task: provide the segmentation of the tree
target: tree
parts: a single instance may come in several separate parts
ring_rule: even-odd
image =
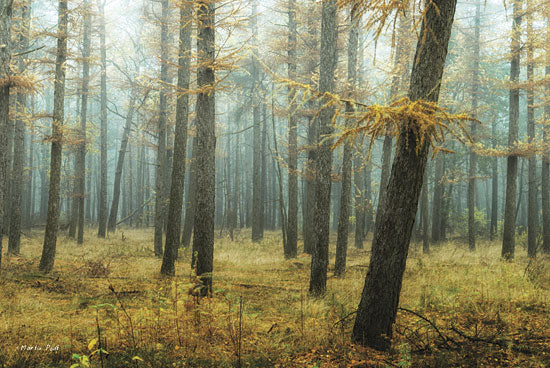
[[[196,206],[194,212],[194,227],[193,248],[197,250],[196,267],[196,273],[200,278],[208,293],[212,293],[212,282],[214,239],[215,187],[215,149],[216,145],[215,126],[215,71],[214,67],[215,59],[215,5],[213,1],[203,0],[197,3],[197,20],[198,26],[197,49],[199,61],[197,72],[197,81],[199,92],[197,98],[196,114],[197,118],[197,137],[196,176]]]
[[[349,222],[350,212],[351,179],[352,163],[352,156],[353,142],[349,139],[344,146],[344,150],[342,166],[342,187],[341,194],[337,236],[335,271],[335,276],[341,276],[345,273],[348,239]],[[348,39],[348,71],[347,82],[351,92],[355,86],[357,81],[357,59],[358,37],[358,23],[360,18],[357,15],[355,9],[352,8],[350,12],[350,21]],[[354,109],[349,102],[346,106],[346,113],[352,114]]]
[[[513,16],[511,46],[510,81],[512,86],[509,95],[509,129],[508,144],[511,148],[517,142],[518,138],[519,102],[519,88],[517,85],[519,81],[521,48],[520,41],[521,37],[522,5],[521,0],[513,0]],[[516,203],[517,180],[518,158],[516,154],[510,154],[507,159],[506,192],[505,209],[503,231],[502,258],[509,260],[514,259],[515,243]]]
[[[7,136],[8,125],[10,85],[9,81],[10,75],[10,68],[11,50],[10,46],[12,17],[12,7],[13,1],[9,0],[0,0],[0,44],[5,46],[0,49],[0,144],[0,265],[1,263],[2,239],[6,230],[3,225],[5,199],[8,197],[6,192],[7,184],[7,171],[8,165]]]
[[[158,137],[155,181],[156,179],[155,190],[155,205],[154,228],[154,252],[157,257],[161,257],[163,253],[162,251],[163,233],[165,214],[165,170],[167,170],[166,163],[166,140],[167,130],[166,126],[167,120],[167,96],[166,85],[168,82],[168,42],[169,0],[161,0],[162,9],[161,22],[161,41],[160,45],[161,51],[161,57],[160,80],[161,82],[157,133]]]
[[[100,16],[100,24],[99,31],[100,41],[101,85],[100,118],[100,183],[99,196],[98,219],[98,236],[104,239],[106,235],[107,219],[107,72],[106,49],[106,36],[104,6],[104,0],[98,0]]]
[[[536,257],[537,248],[538,226],[537,203],[537,196],[536,169],[537,162],[536,155],[534,154],[529,157],[528,166],[528,233],[528,256],[532,258]],[[534,49],[533,40],[534,36],[533,31],[533,12],[531,9],[527,15],[527,81],[528,85],[527,92],[527,127],[528,139],[530,143],[534,141],[535,137],[535,109],[534,105],[535,101],[534,90],[532,83],[534,78]],[[527,7],[530,8],[532,1],[527,0]]]
[[[543,224],[543,252],[547,254],[550,253],[550,156],[548,152],[544,152],[542,159],[542,169],[541,174],[542,178],[542,202]],[[550,76],[550,7],[546,4],[546,29],[545,74],[546,77]],[[550,85],[546,85],[545,92],[544,117],[547,122],[550,118]],[[545,125],[543,129],[543,136],[544,142],[550,142],[550,126]]]
[[[297,107],[296,100],[296,92],[294,88],[290,88],[288,95],[289,106],[288,127],[288,211],[288,219],[286,247],[284,250],[285,258],[295,258],[297,254],[298,220],[298,184],[297,169],[298,163],[297,140],[297,118],[296,113]],[[289,29],[288,40],[288,78],[295,81],[297,66],[296,60],[297,38],[296,9],[296,0],[290,0],[288,3],[288,25]]]
[[[475,178],[476,174],[476,170],[477,158],[473,148],[471,146],[469,156],[468,198],[468,240],[469,248],[471,251],[475,250],[476,246],[475,208],[476,182]],[[480,41],[480,0],[478,0],[476,6],[474,35],[473,56],[472,81],[472,116],[477,119],[478,111],[479,77]],[[471,122],[471,135],[474,140],[476,139],[476,122]]]
[[[22,205],[24,166],[25,142],[25,122],[27,111],[27,94],[23,91],[17,92],[17,107],[19,111],[16,120],[14,143],[13,170],[13,187],[11,199],[12,206],[8,249],[8,253],[19,254],[20,250],[20,242],[22,219]],[[27,51],[29,43],[29,36],[31,8],[30,1],[26,1],[21,4],[21,29],[19,32],[19,46],[23,51]],[[19,57],[18,64],[19,74],[23,73],[26,67],[26,57]]]
[[[332,163],[332,140],[331,135],[333,131],[332,122],[334,111],[334,107],[324,107],[319,114],[319,138],[315,161],[316,183],[315,199],[316,203],[315,210],[313,214],[315,235],[315,240],[312,259],[309,291],[312,295],[319,296],[325,294],[327,275],[330,220],[331,179]],[[322,5],[321,48],[320,68],[319,91],[331,93],[334,89],[334,74],[337,62],[337,38],[338,32],[336,0],[323,0]]]
[[[61,172],[62,150],[62,141],[63,137],[62,126],[64,122],[65,70],[66,72],[67,46],[67,31],[68,17],[67,0],[59,0],[58,11],[58,21],[57,50],[54,89],[54,104],[51,141],[50,173],[48,203],[47,208],[47,220],[42,254],[39,267],[40,272],[49,273],[52,269],[54,264],[58,227]]]
[[[91,29],[91,17],[88,0],[84,5],[84,30],[82,46],[82,83],[80,92],[82,93],[81,98],[80,125],[80,131],[79,144],[77,156],[77,171],[75,176],[77,177],[77,198],[75,198],[78,202],[78,225],[77,244],[83,244],[84,220],[86,189],[85,181],[86,177],[86,135],[87,113],[88,104],[90,63],[91,41],[90,37]]]
[[[389,350],[393,326],[397,312],[401,287],[412,230],[414,223],[430,145],[424,140],[418,147],[419,131],[413,128],[419,123],[415,120],[402,125],[399,133],[398,146],[388,184],[386,204],[380,220],[377,224],[373,241],[371,258],[353,330],[352,339],[357,343],[381,350]],[[420,32],[408,95],[411,101],[423,100],[437,102],[456,6],[456,0],[435,0],[425,2],[424,15]]]
[[[161,269],[161,273],[165,275],[175,275],[174,263],[177,257],[177,253],[180,243],[180,232],[184,184],[188,118],[189,112],[189,96],[187,92],[190,82],[190,72],[191,28],[188,21],[192,13],[190,5],[183,3],[180,6],[180,23],[178,65],[178,93],[176,109],[176,121],[174,147],[174,154],[167,225],[166,241],[163,260]]]

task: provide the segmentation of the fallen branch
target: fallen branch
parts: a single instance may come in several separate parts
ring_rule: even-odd
[[[433,322],[424,316],[412,310],[410,310],[406,308],[398,307],[399,310],[407,312],[416,316],[427,322],[437,333],[443,341],[447,347],[450,347],[448,343],[449,342],[451,342],[456,345],[460,345],[458,343],[451,338],[444,335],[441,332],[434,322]]]

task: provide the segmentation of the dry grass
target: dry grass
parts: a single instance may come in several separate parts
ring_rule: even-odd
[[[263,243],[251,244],[248,233],[242,232],[233,243],[226,237],[217,239],[215,252],[214,297],[196,301],[187,292],[194,282],[189,267],[189,252],[182,251],[177,267],[177,277],[172,280],[159,277],[160,261],[153,256],[151,231],[125,230],[125,242],[118,233],[107,240],[98,240],[90,229],[82,248],[61,236],[54,272],[47,276],[37,273],[42,237],[40,232],[23,239],[21,257],[4,256],[0,281],[0,367],[68,367],[75,362],[71,354],[89,355],[99,346],[87,346],[98,336],[96,317],[101,329],[102,348],[110,353],[103,358],[105,367],[251,367],[427,367],[482,366],[539,367],[550,366],[550,265],[547,259],[529,263],[522,255],[511,263],[501,262],[498,243],[481,242],[476,253],[470,253],[465,245],[449,243],[436,247],[430,256],[421,255],[415,246],[411,250],[401,296],[401,306],[431,320],[433,326],[415,314],[402,310],[398,313],[392,353],[382,354],[350,344],[349,337],[368,262],[369,251],[350,248],[346,278],[329,278],[327,296],[321,300],[307,296],[309,276],[309,256],[303,255],[293,260],[284,260],[278,233],[267,233]],[[91,367],[101,367],[97,352],[91,359]],[[34,349],[21,352],[22,344]],[[331,248],[331,265],[335,251]]]

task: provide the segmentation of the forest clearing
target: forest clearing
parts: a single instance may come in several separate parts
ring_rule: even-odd
[[[76,362],[72,354],[89,355],[98,349],[98,322],[105,356],[103,366],[97,351],[90,360],[92,367],[380,367],[546,367],[550,364],[550,269],[539,260],[531,261],[526,257],[519,257],[511,264],[498,258],[499,247],[496,242],[481,241],[477,253],[471,254],[464,243],[452,241],[434,247],[428,256],[422,254],[419,244],[412,243],[404,281],[391,351],[384,353],[349,343],[349,335],[368,264],[369,250],[349,249],[349,264],[344,278],[333,278],[334,248],[331,243],[327,295],[322,299],[307,296],[310,256],[303,254],[292,260],[284,260],[278,233],[268,232],[261,243],[250,242],[248,232],[241,232],[233,242],[226,236],[216,239],[216,270],[214,295],[197,301],[187,292],[197,280],[189,273],[190,251],[182,250],[174,279],[164,278],[157,273],[161,261],[154,257],[151,232],[143,230],[124,230],[105,239],[96,239],[92,232],[86,232],[87,245],[83,248],[75,247],[74,241],[60,237],[57,269],[47,276],[35,272],[41,243],[39,233],[23,239],[23,251],[20,257],[7,257],[0,285],[0,367],[68,367]],[[43,349],[20,351],[23,345]],[[47,344],[60,350],[45,351]]]

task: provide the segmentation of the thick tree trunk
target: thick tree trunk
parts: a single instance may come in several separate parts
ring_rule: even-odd
[[[315,197],[316,201],[315,212],[313,213],[315,240],[312,259],[309,291],[311,295],[320,296],[325,294],[326,287],[328,260],[330,221],[331,178],[332,166],[332,120],[334,113],[334,108],[326,107],[319,113],[319,139],[315,163],[316,179],[316,186]],[[334,91],[334,73],[337,62],[337,40],[338,28],[336,0],[323,0],[322,5],[321,50],[319,89],[321,93]]]
[[[198,1],[197,7],[198,25],[197,50],[199,57],[199,66],[197,72],[197,84],[201,91],[197,97],[197,137],[196,176],[196,207],[194,213],[194,227],[193,248],[197,250],[196,275],[200,277],[209,295],[212,293],[212,282],[214,239],[215,187],[215,149],[216,145],[215,126],[215,72],[214,68],[215,56],[215,5],[208,1]]]
[[[521,0],[514,0],[513,5],[513,18],[511,48],[510,81],[512,85],[509,97],[509,130],[508,145],[513,146],[518,139],[519,103],[519,88],[516,84],[519,82],[521,47],[520,43],[521,39],[521,35],[522,5]],[[516,202],[517,182],[518,157],[515,155],[509,155],[507,159],[506,193],[504,221],[503,230],[502,257],[505,259],[510,260],[514,258],[515,246]]]
[[[60,193],[62,153],[62,131],[61,127],[64,123],[65,70],[66,72],[67,46],[67,31],[68,17],[67,0],[59,0],[58,15],[58,33],[57,48],[56,67],[54,85],[54,109],[53,113],[50,173],[47,220],[43,248],[39,269],[41,272],[48,273],[52,270],[54,263],[58,228]]]
[[[105,17],[104,10],[104,1],[98,0],[100,15],[100,25],[99,30],[100,42],[101,84],[100,119],[100,178],[98,216],[98,237],[105,238],[107,225],[107,81],[106,41]]]
[[[187,133],[189,109],[189,96],[187,92],[190,82],[190,61],[191,39],[191,28],[190,19],[192,14],[192,10],[190,6],[186,4],[181,4],[180,13],[179,51],[178,58],[178,93],[176,109],[176,120],[173,163],[172,172],[172,180],[170,190],[170,198],[167,223],[166,241],[164,255],[161,269],[161,273],[165,275],[175,275],[175,270],[174,264],[176,260],[180,243],[180,233],[183,199],[185,172]]]
[[[345,141],[342,166],[342,184],[338,224],[335,266],[335,276],[343,276],[345,271],[349,229],[351,190],[352,155],[353,143],[351,141]],[[350,22],[348,38],[348,77],[347,75],[348,84],[353,91],[357,81],[357,70],[358,26],[359,19],[353,8],[350,12]],[[346,107],[346,112],[350,114],[353,113],[353,108],[349,103]]]
[[[114,232],[116,229],[118,213],[118,209],[120,200],[121,185],[124,162],[131,128],[135,106],[136,83],[134,80],[132,87],[127,115],[126,116],[125,125],[121,141],[121,144],[116,164],[113,191],[113,195],[109,218],[107,227],[109,232]],[[139,75],[139,68],[138,73]]]
[[[402,128],[399,137],[398,146],[388,186],[386,205],[375,231],[376,236],[373,240],[371,260],[356,318],[352,337],[355,342],[381,350],[389,349],[397,310],[410,239],[415,219],[429,148],[427,142],[417,148],[417,130]],[[457,0],[435,0],[426,3],[426,10],[421,29],[409,91],[409,98],[413,101],[421,99],[437,102]]]
[[[286,247],[284,251],[285,258],[295,258],[297,254],[298,220],[298,186],[297,167],[298,163],[297,140],[297,120],[296,111],[297,107],[296,98],[296,92],[294,88],[290,88],[288,95],[289,107],[288,130],[288,219]],[[290,0],[288,4],[288,25],[289,29],[288,44],[288,78],[295,81],[297,68],[296,59],[297,26],[296,21],[296,0]]]

